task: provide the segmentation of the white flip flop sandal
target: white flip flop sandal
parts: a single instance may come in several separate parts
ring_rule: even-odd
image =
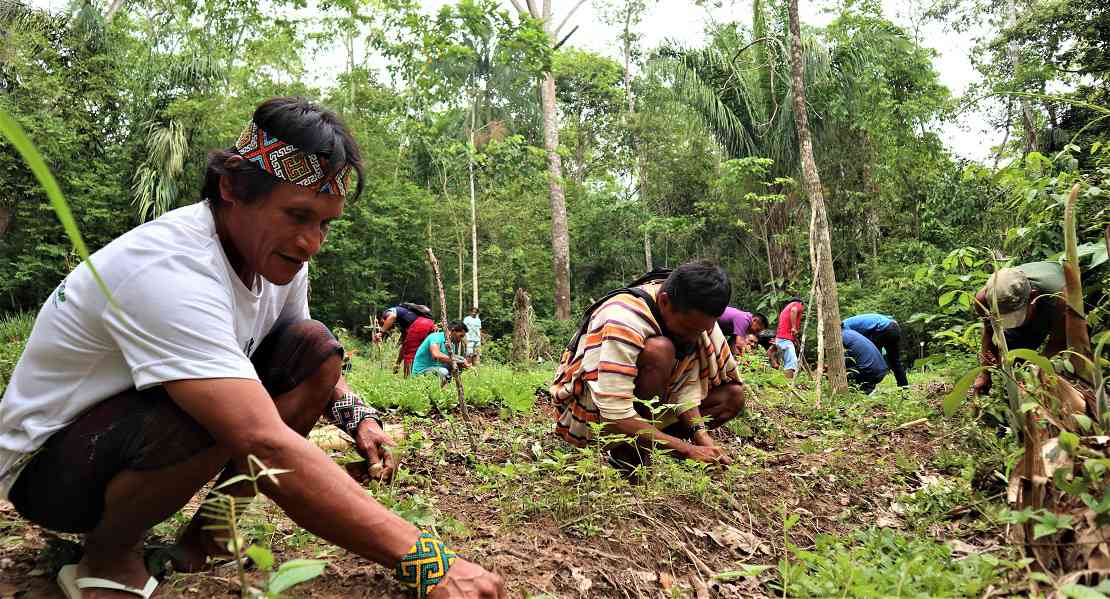
[[[59,572],[57,579],[58,584],[68,599],[82,599],[82,588],[114,590],[130,593],[144,599],[149,599],[157,588],[158,582],[154,577],[150,577],[142,589],[128,586],[106,579],[91,577],[77,577],[77,564],[70,564],[62,568]]]

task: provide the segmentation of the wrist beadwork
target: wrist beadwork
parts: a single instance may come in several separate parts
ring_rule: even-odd
[[[417,599],[425,599],[446,576],[450,566],[459,558],[438,537],[426,532],[422,532],[415,543],[399,561],[395,570],[395,576],[402,585],[412,592]]]

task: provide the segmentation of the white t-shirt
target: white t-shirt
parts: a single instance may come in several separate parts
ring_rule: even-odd
[[[476,342],[480,342],[481,338],[481,334],[482,320],[477,316],[469,315],[462,320],[467,329],[466,338],[467,341]]]
[[[233,271],[216,234],[212,212],[203,201],[170,212],[119,237],[90,257],[119,307],[115,309],[109,303],[84,263],[68,275],[44,304],[0,403],[0,496],[6,497],[27,455],[93,405],[131,387],[142,390],[168,381],[207,378],[238,378],[259,380],[249,357],[265,335],[281,320],[308,318],[307,264],[288,285],[277,286],[258,276],[250,290]]]

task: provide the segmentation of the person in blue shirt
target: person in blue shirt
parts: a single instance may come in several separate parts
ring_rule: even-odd
[[[423,374],[435,374],[440,377],[442,385],[450,381],[451,372],[450,368],[452,361],[456,362],[459,369],[466,368],[466,363],[459,351],[461,344],[467,331],[465,324],[460,321],[453,321],[448,324],[448,332],[435,332],[428,335],[423,341],[415,355],[412,367],[412,375],[417,376]]]
[[[896,379],[898,386],[903,387],[908,386],[906,372],[901,359],[901,330],[898,322],[890,316],[876,313],[867,313],[854,316],[843,321],[842,325],[845,330],[852,330],[861,334],[874,344],[884,355],[886,362]]]
[[[888,372],[888,367],[877,347],[863,335],[851,329],[842,330],[842,336],[845,353],[845,359],[849,382],[860,387],[864,393],[870,393]]]

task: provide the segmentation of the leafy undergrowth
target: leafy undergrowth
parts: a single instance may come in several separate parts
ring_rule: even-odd
[[[659,456],[634,486],[615,474],[595,448],[571,448],[552,434],[553,407],[543,392],[550,370],[521,371],[489,364],[463,375],[480,453],[471,456],[453,385],[440,389],[435,377],[406,380],[389,372],[391,354],[356,350],[349,379],[364,396],[388,413],[387,421],[403,424],[406,436],[399,446],[403,466],[390,484],[371,483],[367,491],[406,519],[443,535],[464,555],[501,573],[514,597],[942,597],[999,596],[1029,592],[1027,565],[1004,540],[1000,516],[1008,438],[964,415],[944,420],[937,409],[949,372],[914,373],[909,391],[884,384],[874,395],[825,396],[820,407],[814,407],[812,388],[803,379],[795,388],[756,361],[744,365],[752,391],[747,416],[714,433],[736,461],[725,470]],[[274,552],[278,563],[301,558],[325,559],[329,565],[322,576],[293,589],[292,597],[395,597],[403,595],[387,570],[327,544],[295,525],[264,498],[250,507],[238,527],[249,540]],[[0,512],[0,597],[22,591],[33,597],[60,597],[51,580],[50,535],[21,521],[5,503]],[[216,596],[237,590],[236,572],[227,569],[201,574],[171,574],[162,596]],[[196,507],[195,503],[153,530],[154,539],[165,543]],[[352,451],[332,453],[342,463],[356,458]],[[250,573],[254,584],[266,575]]]

